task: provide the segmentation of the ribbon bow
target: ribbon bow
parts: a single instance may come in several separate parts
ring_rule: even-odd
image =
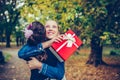
[[[68,40],[64,42],[60,47],[56,49],[57,52],[64,46],[67,44],[66,48],[67,47],[72,47],[73,43],[78,49],[78,45],[74,42],[76,42],[75,37],[74,39],[75,34],[71,35],[69,32],[67,35],[66,33],[64,37],[63,35],[63,39],[66,40]]]
[[[77,42],[76,41],[74,37],[76,35],[74,34],[72,35],[68,33],[67,35],[66,33],[63,39],[67,39],[67,47],[72,47],[73,43]]]

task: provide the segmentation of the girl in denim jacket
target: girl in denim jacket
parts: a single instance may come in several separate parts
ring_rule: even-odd
[[[58,80],[64,80],[62,79],[63,77],[65,72],[64,63],[65,62],[59,62],[57,58],[53,55],[49,49],[49,46],[55,41],[59,41],[61,40],[61,36],[59,35],[58,26],[56,22],[51,20],[49,22],[48,20],[45,26],[46,30],[45,30],[43,25],[42,24],[38,22],[34,22],[28,26],[25,32],[25,36],[27,39],[27,44],[22,47],[19,51],[18,54],[19,58],[21,58],[27,60],[29,68],[31,69],[31,75],[30,80],[53,80],[51,79]],[[46,39],[45,37],[45,33],[47,37]],[[27,31],[27,30],[31,30],[32,31]],[[30,61],[30,57],[32,57],[31,59]],[[44,42],[45,41],[47,42]]]

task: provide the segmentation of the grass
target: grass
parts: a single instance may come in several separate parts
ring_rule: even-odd
[[[3,54],[6,62],[10,60],[12,56],[8,53],[5,53]]]

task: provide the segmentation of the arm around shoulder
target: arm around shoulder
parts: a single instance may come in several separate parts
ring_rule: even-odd
[[[43,47],[42,49],[42,44],[41,43],[36,46],[31,46],[27,44],[22,47],[18,52],[18,57],[26,60],[27,58],[36,56],[44,52]]]

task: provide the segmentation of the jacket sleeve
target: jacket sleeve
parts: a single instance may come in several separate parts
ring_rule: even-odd
[[[43,53],[44,53],[44,51],[42,47],[42,44],[41,43],[36,46],[30,46],[27,44],[22,47],[18,52],[18,57],[23,59],[26,60],[30,60],[30,57],[34,57]]]
[[[52,67],[54,66],[50,66],[44,63],[43,64],[41,70],[39,70],[39,74],[40,73],[49,77],[50,78],[57,79],[58,80],[62,80],[62,79],[64,76],[65,71],[64,66],[64,62],[60,62],[58,61],[56,66]]]

